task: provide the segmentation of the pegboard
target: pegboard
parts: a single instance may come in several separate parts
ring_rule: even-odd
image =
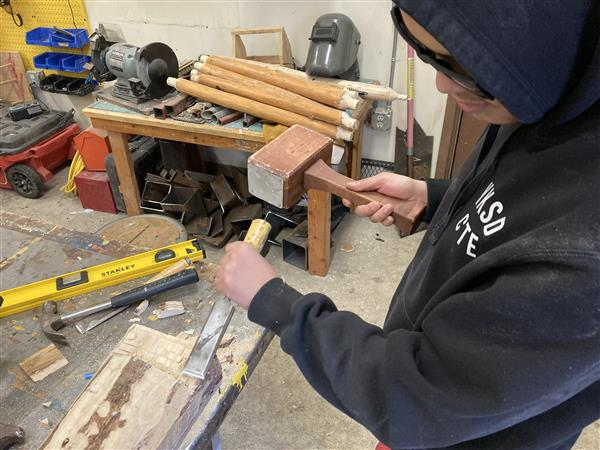
[[[78,28],[83,28],[90,32],[87,16],[83,0],[11,0],[12,9],[15,14],[19,13],[23,21],[23,27],[17,27],[14,23],[8,8],[0,8],[0,51],[18,51],[21,55],[26,70],[34,69],[32,58],[36,55],[48,51],[58,51],[66,53],[89,54],[89,45],[79,49],[54,48],[34,45],[27,45],[25,41],[25,33],[30,30],[39,27]],[[58,73],[68,76],[85,77],[87,72],[80,74],[68,72],[59,72],[44,69],[45,74]]]

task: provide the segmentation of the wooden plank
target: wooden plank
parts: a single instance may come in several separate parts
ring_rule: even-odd
[[[40,381],[64,366],[68,364],[67,360],[54,344],[50,344],[21,362],[19,365],[34,382]]]
[[[281,27],[257,27],[255,28],[238,28],[234,29],[231,33],[233,35],[244,35],[256,34],[279,33],[285,28]]]
[[[33,101],[33,96],[26,78],[23,61],[19,52],[9,51],[4,51],[0,53],[0,99],[13,104]]]
[[[119,181],[119,188],[123,196],[127,215],[134,215],[141,214],[140,203],[140,195],[135,175],[132,156],[130,152],[128,143],[129,139],[129,135],[112,131],[108,131],[108,135]]]
[[[232,32],[233,55],[236,57],[241,58],[246,58],[247,54],[245,46],[240,36],[234,32]]]
[[[118,345],[114,348],[90,382],[46,440],[41,448],[50,449],[148,448],[178,448],[195,419],[200,413],[220,382],[221,371],[216,358],[205,381],[201,382],[181,375],[196,339],[188,335],[172,336],[138,325],[133,325]]]
[[[164,128],[158,128],[151,125],[146,126],[134,125],[124,122],[115,122],[114,120],[90,119],[94,127],[117,132],[129,134],[135,134],[157,138],[189,143],[206,146],[220,148],[228,150],[240,150],[250,152],[254,152],[262,147],[265,143],[239,139],[235,139],[205,134],[192,134],[188,132],[177,130],[171,130]]]
[[[330,263],[331,235],[331,194],[321,191],[310,189],[308,192],[308,270],[310,274],[324,277],[327,275]]]
[[[286,66],[293,67],[293,59],[291,47],[290,43],[284,28],[282,28],[280,39],[280,49],[281,59],[280,64]]]
[[[252,131],[238,128],[201,124],[188,123],[170,119],[157,119],[153,117],[149,117],[139,114],[108,111],[91,106],[83,109],[83,113],[91,119],[97,119],[108,120],[116,122],[125,122],[131,125],[132,130],[131,134],[144,134],[139,132],[139,126],[145,126],[160,129],[180,131],[197,135],[204,135],[217,136],[240,140],[240,139],[254,142],[265,143],[261,132]]]
[[[261,28],[242,28],[234,29],[231,33],[233,41],[233,56],[237,58],[254,60],[269,63],[289,66],[293,65],[291,49],[284,27],[263,27]],[[258,34],[279,34],[279,54],[275,55],[252,56],[248,56],[246,49],[241,38],[242,35],[255,35]]]

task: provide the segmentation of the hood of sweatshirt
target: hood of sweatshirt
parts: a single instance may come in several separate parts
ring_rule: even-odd
[[[435,37],[485,90],[491,93],[514,115],[523,123],[537,123],[542,121],[551,124],[565,123],[577,117],[600,99],[600,0],[579,0],[575,1],[553,0],[488,0],[484,1],[464,0],[393,0],[396,4]]]

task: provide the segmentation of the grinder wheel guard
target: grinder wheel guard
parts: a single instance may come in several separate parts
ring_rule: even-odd
[[[138,75],[145,88],[144,94],[153,98],[160,98],[169,93],[172,88],[166,84],[167,77],[178,77],[178,61],[176,55],[170,47],[163,43],[159,42],[151,43],[140,49],[137,55],[138,65]]]

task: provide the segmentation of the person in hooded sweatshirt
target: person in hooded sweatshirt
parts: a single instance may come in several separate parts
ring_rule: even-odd
[[[292,356],[309,383],[330,403],[369,429],[383,444],[395,449],[570,449],[583,429],[600,415],[600,0],[485,0],[396,0],[391,13],[397,30],[424,61],[437,69],[437,89],[453,97],[464,111],[490,124],[455,179],[421,181],[386,173],[348,185],[353,190],[375,190],[400,198],[418,197],[426,201],[428,227],[417,252],[394,294],[383,328],[369,324],[350,312],[338,311],[332,301],[321,293],[302,294],[279,278],[269,264],[245,243],[230,244],[221,262],[216,282],[217,288],[247,310],[249,319],[277,333],[283,350]],[[391,209],[387,205],[371,204],[356,208],[356,213],[388,226]]]

